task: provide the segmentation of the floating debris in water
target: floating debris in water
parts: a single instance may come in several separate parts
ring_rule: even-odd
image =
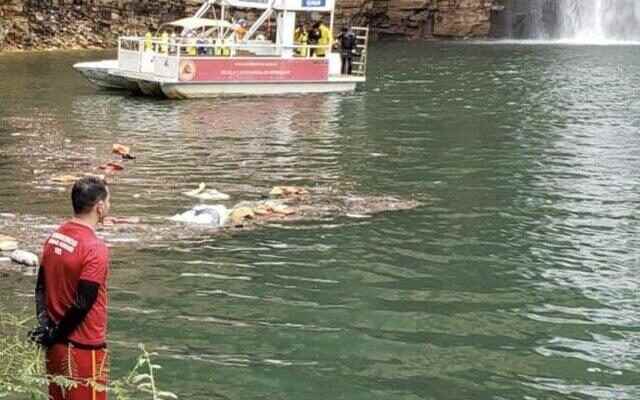
[[[304,190],[285,190],[281,193],[294,193],[293,196],[269,199],[262,191],[247,187],[247,194],[262,196],[263,200],[245,201],[240,202],[230,209],[222,205],[199,205],[171,217],[147,215],[143,217],[125,216],[115,216],[107,218],[104,225],[98,227],[97,232],[109,246],[164,247],[169,243],[192,239],[197,234],[223,235],[235,232],[245,232],[267,226],[274,228],[296,229],[292,222],[331,220],[338,217],[345,217],[355,219],[366,219],[382,212],[408,210],[418,207],[421,202],[388,196],[370,196],[340,192],[328,187],[300,188]],[[17,215],[10,213],[0,213],[0,229],[18,242],[27,244],[25,250],[37,252],[44,241],[58,225],[65,221],[61,218],[52,218],[30,215]],[[27,252],[30,256],[23,254],[19,258],[27,265],[37,265],[37,255]],[[26,273],[27,269],[23,267],[16,270],[21,273]],[[184,224],[183,228],[172,223],[167,220]]]
[[[109,225],[113,225],[134,224],[139,224],[142,220],[138,217],[117,217],[111,216],[105,218],[103,224],[108,226]]]
[[[207,189],[205,183],[201,183],[197,189],[182,193],[186,196],[197,199],[207,201],[220,201],[229,200],[230,196],[217,190],[213,189]]]
[[[98,168],[105,171],[106,174],[111,174],[124,170],[124,168],[122,165],[115,162],[109,162],[99,166]]]
[[[9,251],[13,251],[18,249],[18,240],[13,237],[6,235],[0,235],[0,251],[8,252]]]
[[[225,225],[227,221],[229,213],[228,209],[221,205],[212,206],[206,205],[200,205],[183,213],[176,215],[168,219],[176,222],[180,222],[192,224],[209,225],[216,227],[221,227]]]
[[[56,183],[68,184],[76,181],[80,178],[78,176],[70,175],[55,175],[57,176],[52,176],[50,179],[51,182]]]
[[[293,186],[276,186],[270,191],[270,196],[275,197],[299,197],[308,195],[308,191],[305,188]]]
[[[242,226],[246,220],[251,220],[255,218],[255,214],[252,208],[248,207],[239,207],[233,209],[230,214],[229,219],[233,226]]]
[[[131,147],[120,144],[113,144],[112,151],[113,155],[114,154],[120,155],[123,159],[128,160],[132,160],[137,158],[130,153],[130,148]]]
[[[348,213],[345,215],[349,218],[358,219],[367,219],[371,218],[371,215],[364,214]]]
[[[11,260],[19,264],[33,267],[37,267],[39,264],[39,257],[34,254],[27,251],[21,250],[14,250],[9,256]]]

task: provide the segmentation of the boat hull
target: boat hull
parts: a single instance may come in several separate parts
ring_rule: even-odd
[[[292,94],[326,93],[343,92],[350,92],[356,90],[356,82],[342,81],[337,82],[308,82],[248,83],[233,83],[229,82],[221,83],[164,83],[160,85],[161,89],[165,96],[171,99],[183,99],[208,98],[225,96],[270,96]]]
[[[124,77],[112,74],[109,72],[118,69],[118,60],[105,60],[103,61],[78,63],[72,66],[73,68],[85,77],[90,82],[94,85],[100,88],[114,90],[123,90],[138,91],[138,87],[136,83]]]
[[[218,80],[210,81],[183,81],[164,78],[148,72],[137,72],[120,69],[116,60],[99,61],[75,64],[74,68],[95,85],[101,88],[127,90],[134,93],[154,97],[164,97],[172,99],[184,99],[211,98],[227,96],[270,96],[294,94],[333,93],[351,92],[355,90],[358,83],[365,83],[365,77],[333,75],[327,76],[324,72],[324,79],[318,80],[298,80],[244,81]]]

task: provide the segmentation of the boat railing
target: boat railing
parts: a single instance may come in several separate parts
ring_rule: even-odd
[[[118,42],[118,65],[121,70],[132,72],[153,74],[163,78],[178,79],[180,62],[183,58],[271,58],[316,59],[339,57],[337,53],[332,53],[333,45],[317,45],[301,44],[286,45],[270,42],[254,41],[237,43],[212,39],[182,38],[177,39],[147,38],[136,36],[132,37],[121,37]],[[353,28],[357,38],[356,49],[353,60],[353,75],[366,76],[368,37],[368,28],[358,28]]]
[[[354,68],[352,73],[355,75],[366,76],[367,66],[367,56],[369,37],[369,27],[351,27],[352,31],[356,34],[356,49],[354,57],[353,64]]]

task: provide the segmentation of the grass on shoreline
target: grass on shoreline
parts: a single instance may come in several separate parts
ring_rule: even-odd
[[[72,387],[75,383],[63,377],[47,376],[44,366],[44,351],[37,345],[28,340],[27,332],[35,324],[34,318],[12,314],[0,309],[0,399],[19,399],[48,400],[47,383],[54,382],[65,387]],[[140,353],[136,364],[127,376],[116,379],[110,379],[107,389],[111,397],[117,400],[134,400],[145,399],[160,400],[177,399],[176,395],[170,392],[159,390],[154,371],[161,367],[153,363],[151,357],[158,354],[147,352],[143,345],[139,345]],[[105,388],[91,382],[99,391]]]

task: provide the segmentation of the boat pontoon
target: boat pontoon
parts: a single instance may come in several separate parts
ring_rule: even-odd
[[[77,64],[73,67],[98,86],[136,91],[149,95],[176,98],[196,98],[229,95],[275,95],[293,93],[317,93],[354,91],[358,83],[365,82],[368,38],[368,28],[352,27],[357,39],[357,50],[353,61],[354,71],[348,75],[342,74],[341,55],[332,50],[332,45],[314,45],[294,43],[294,33],[298,22],[310,22],[325,17],[332,33],[334,29],[335,0],[206,0],[194,16],[162,25],[158,31],[164,33],[155,37],[120,37],[118,43],[118,59]],[[238,9],[259,11],[256,20],[239,35],[237,21],[230,22],[232,13]],[[271,30],[271,19],[275,17],[275,31]],[[213,14],[214,18],[206,18],[207,14]],[[174,31],[172,36],[165,32]]]

